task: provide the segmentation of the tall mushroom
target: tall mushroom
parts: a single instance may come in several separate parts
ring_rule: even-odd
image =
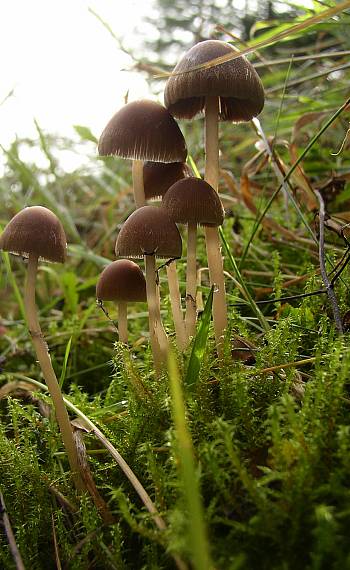
[[[162,199],[167,191],[176,181],[193,175],[192,169],[185,163],[161,163],[149,161],[144,163],[143,171],[145,195],[146,200]],[[183,316],[180,291],[177,274],[176,261],[172,260],[166,267],[171,304],[176,336],[177,344],[180,350],[184,350],[187,346],[188,342],[188,337]]]
[[[5,228],[0,238],[0,249],[28,258],[28,266],[24,297],[24,302],[29,330],[39,363],[50,393],[53,403],[57,420],[77,488],[82,491],[85,487],[81,475],[76,446],[74,442],[72,429],[57,378],[53,369],[47,345],[44,340],[38,319],[35,297],[35,288],[38,263],[38,259],[54,262],[64,263],[66,256],[66,237],[61,223],[54,213],[45,207],[33,206],[24,209],[14,216]]]
[[[129,103],[119,110],[111,119],[100,136],[98,147],[99,154],[103,156],[114,155],[133,160],[132,174],[135,203],[137,208],[145,205],[144,176],[143,160],[162,163],[184,163],[187,155],[186,143],[177,123],[173,117],[165,107],[153,101],[147,100],[141,100]],[[179,301],[180,295],[178,279],[175,265],[171,264],[167,269],[170,297],[173,315],[176,328],[177,337],[181,339],[185,332]]]
[[[205,150],[206,156],[205,179],[216,191],[218,188],[219,149],[218,142],[218,120],[239,122],[250,120],[261,112],[264,104],[264,90],[259,77],[250,63],[242,56],[232,59],[238,52],[230,44],[217,40],[209,40],[198,43],[186,52],[174,69],[166,84],[164,97],[165,105],[174,117],[191,119],[203,110],[205,114]],[[216,285],[213,303],[213,312],[216,341],[219,354],[222,355],[222,341],[227,322],[227,314],[225,298],[225,287],[220,242],[217,228],[208,227],[206,231],[207,252],[211,283]],[[216,58],[223,58],[216,63]]]
[[[167,360],[168,346],[168,340],[161,321],[159,293],[157,282],[155,258],[181,258],[182,246],[181,237],[176,225],[162,208],[158,208],[154,206],[145,206],[136,210],[126,221],[123,225],[117,239],[115,250],[117,256],[136,258],[144,257],[146,272],[146,286],[149,317],[150,337],[155,365],[158,374]]]
[[[189,177],[178,181],[170,187],[163,198],[162,205],[166,210],[168,214],[176,223],[187,224],[188,228],[187,255],[186,300],[186,328],[188,336],[193,336],[195,332],[196,316],[196,285],[197,281],[196,260],[197,225],[201,225],[205,227],[217,227],[223,223],[224,215],[224,211],[219,197],[217,193],[208,183],[201,179],[193,177]]]
[[[143,180],[143,161],[149,161],[169,163],[176,162],[182,162],[186,160],[187,152],[185,140],[174,118],[162,105],[150,100],[141,100],[129,103],[119,110],[111,119],[101,134],[98,145],[98,149],[100,156],[116,155],[133,161],[133,185],[135,202],[137,209],[145,204],[145,198]]]
[[[127,311],[127,303],[132,302],[147,301],[145,278],[142,271],[137,264],[130,260],[126,259],[122,259],[113,262],[104,268],[98,280],[96,288],[96,296],[99,301],[113,301],[117,303],[118,307],[118,326],[119,340],[127,345],[128,342]]]

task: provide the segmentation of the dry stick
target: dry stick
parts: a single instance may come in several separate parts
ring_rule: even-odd
[[[54,371],[52,365],[46,342],[44,341],[37,315],[37,310],[35,300],[35,289],[38,261],[38,257],[31,254],[28,261],[27,277],[25,287],[24,301],[29,330],[39,363],[53,401],[55,412],[70,466],[77,489],[81,491],[86,490],[80,472],[80,468],[77,451],[73,437],[73,432],[57,379]]]
[[[128,337],[127,314],[127,302],[122,301],[118,301],[118,331],[119,341],[125,343],[123,344],[128,344]]]
[[[156,373],[159,375],[167,360],[168,345],[168,341],[164,330],[162,324],[160,312],[159,295],[156,279],[155,255],[145,255],[146,287],[149,315],[149,319],[150,337]]]
[[[186,332],[185,323],[183,317],[181,303],[181,297],[180,293],[175,259],[168,264],[167,262],[166,267],[172,312],[173,316],[175,329],[178,348],[182,351],[186,348],[188,343],[187,341],[188,337]]]
[[[26,570],[22,560],[21,555],[17,546],[15,538],[7,512],[5,502],[2,494],[0,490],[0,516],[2,520],[0,522],[3,525],[8,542],[12,557],[13,557],[17,570]]]
[[[132,171],[133,189],[136,208],[139,208],[145,205],[146,203],[144,191],[143,170],[143,160],[133,160],[132,167]]]
[[[332,308],[336,327],[339,333],[343,334],[343,330],[342,321],[336,297],[331,283],[328,278],[326,270],[325,261],[324,238],[325,207],[323,199],[321,194],[318,190],[314,190],[316,196],[319,202],[319,255],[321,276],[325,286],[327,295],[328,295]]]
[[[188,230],[187,253],[187,264],[186,287],[186,314],[185,323],[188,337],[194,336],[196,327],[196,320],[197,306],[196,299],[197,281],[196,258],[196,251],[197,229],[196,224],[188,223]]]
[[[225,295],[225,285],[223,269],[223,262],[218,229],[215,227],[206,227],[205,230],[207,254],[211,286],[214,285],[213,308],[213,316],[216,344],[219,358],[223,356],[223,344],[225,332],[227,325],[227,311]],[[218,192],[219,162],[218,129],[219,97],[206,97],[205,110],[205,153],[206,157],[205,168],[205,180]]]

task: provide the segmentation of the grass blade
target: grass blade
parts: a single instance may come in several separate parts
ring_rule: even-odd
[[[210,324],[214,289],[212,286],[207,300],[202,316],[198,331],[194,341],[192,350],[185,379],[185,384],[187,388],[192,389],[198,380],[201,365],[206,348]]]
[[[230,250],[229,246],[223,233],[222,228],[219,228],[219,233],[227,255],[228,259],[240,285],[242,289],[247,302],[250,306],[252,311],[258,319],[264,331],[267,331],[271,329],[266,319],[255,302],[250,293],[241,274],[237,264]]]
[[[179,468],[187,507],[188,525],[188,547],[191,554],[193,568],[197,570],[208,570],[213,567],[210,558],[209,549],[204,518],[204,513],[198,479],[196,471],[192,441],[190,433],[187,426],[185,404],[183,398],[179,374],[174,355],[170,352],[168,363],[169,374],[172,403],[172,412],[175,425],[177,440],[177,451],[179,462]]]
[[[72,337],[70,337],[66,346],[65,354],[61,373],[59,384],[62,389],[62,387],[66,377],[66,373],[68,361],[69,358],[72,341]]]

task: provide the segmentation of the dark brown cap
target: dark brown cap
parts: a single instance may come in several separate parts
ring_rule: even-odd
[[[53,212],[46,208],[41,206],[32,206],[24,209],[14,216],[5,228],[0,238],[0,249],[26,257],[32,254],[36,255],[39,259],[55,262],[64,262],[66,258],[66,252],[67,246],[65,233],[62,225],[60,221]]]
[[[153,206],[143,206],[132,213],[123,225],[117,239],[115,250],[117,256],[136,258],[141,258],[146,255],[154,255],[160,258],[181,258],[182,248],[181,236],[175,223],[169,217],[164,209]]]
[[[218,226],[223,223],[224,215],[224,211],[219,197],[216,191],[205,181],[199,178],[194,177],[190,177],[177,182],[169,188],[162,201],[162,207],[166,208],[167,213],[175,222],[185,224],[193,224],[207,226]]]
[[[99,140],[98,151],[101,156],[115,155],[129,159],[148,160],[160,162],[185,162],[187,154],[186,143],[177,123],[167,109],[158,103],[148,100],[140,100],[126,105],[114,115],[105,128]]]
[[[163,163],[146,161],[143,166],[143,176],[145,196],[147,200],[163,197],[167,190],[177,181],[183,178],[194,175],[191,169],[185,162]]]
[[[98,280],[96,288],[96,298],[103,301],[118,301],[131,302],[146,301],[146,282],[142,271],[137,264],[130,260],[126,259],[122,259],[113,262],[103,270]]]
[[[234,54],[238,51],[228,43],[217,40],[206,40],[195,45],[185,54],[173,70],[174,75],[170,76],[166,84],[164,96],[165,105],[176,118],[192,118],[198,113],[204,110],[206,96],[220,96],[220,108],[219,119],[238,122],[243,121],[249,121],[260,113],[264,105],[264,91],[260,78],[253,67],[244,56],[216,65],[207,69],[191,70],[200,65],[230,53]]]

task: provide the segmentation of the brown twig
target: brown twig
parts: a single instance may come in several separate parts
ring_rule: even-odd
[[[3,495],[0,490],[0,523],[4,528],[5,533],[8,541],[10,550],[16,566],[16,570],[26,570],[22,560],[21,555],[17,546],[15,538],[7,512],[5,503]]]
[[[321,194],[318,190],[314,190],[314,191],[319,203],[319,258],[321,275],[326,289],[326,292],[330,301],[332,308],[336,327],[339,333],[343,335],[343,328],[342,321],[337,301],[332,284],[329,280],[328,275],[326,270],[325,259],[324,238],[325,214],[325,207],[323,198]]]

